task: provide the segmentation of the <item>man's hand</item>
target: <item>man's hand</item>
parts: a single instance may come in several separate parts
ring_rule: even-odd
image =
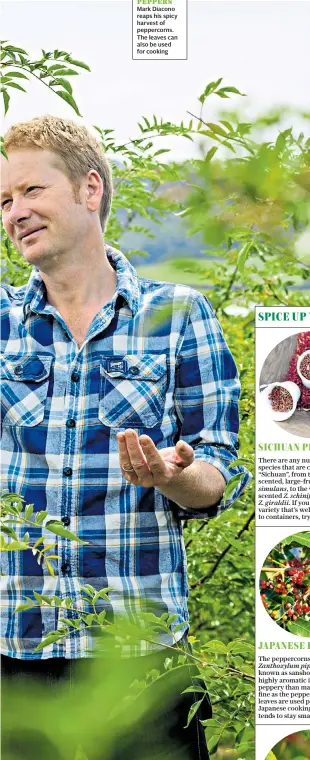
[[[136,431],[132,429],[117,434],[121,468],[123,476],[130,483],[147,487],[165,488],[167,485],[176,483],[183,470],[191,465],[194,460],[194,451],[192,447],[182,440],[178,441],[175,447],[169,447],[158,450],[150,437],[146,435],[138,436]]]

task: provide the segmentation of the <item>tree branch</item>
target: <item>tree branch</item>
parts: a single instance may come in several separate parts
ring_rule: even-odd
[[[223,551],[219,556],[216,561],[205,576],[204,576],[191,586],[191,589],[195,589],[211,578],[216,571],[219,565],[224,558],[228,552],[232,547],[230,543]],[[236,537],[238,539],[248,528],[251,522],[255,516],[255,511],[253,511],[243,527],[238,533]]]
[[[222,298],[219,303],[215,309],[215,313],[217,314],[222,305],[227,299],[231,289],[237,276],[238,270],[238,266],[236,265],[226,289],[226,290]]]

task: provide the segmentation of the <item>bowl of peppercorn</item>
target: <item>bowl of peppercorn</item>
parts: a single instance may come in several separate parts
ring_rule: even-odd
[[[273,421],[283,421],[288,419],[295,412],[300,395],[300,390],[297,384],[291,381],[284,381],[282,382],[274,382],[267,385],[265,389],[261,392],[261,396],[263,404],[266,410],[272,417]]]
[[[297,363],[296,369],[299,376],[302,382],[305,387],[310,389],[310,350],[305,350],[299,357]]]

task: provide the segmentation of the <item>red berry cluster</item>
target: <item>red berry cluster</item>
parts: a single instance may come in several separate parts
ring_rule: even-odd
[[[287,561],[282,568],[282,572],[274,573],[273,581],[264,579],[260,582],[262,602],[269,615],[284,628],[286,628],[286,624],[291,621],[295,622],[300,617],[306,620],[310,619],[306,616],[310,613],[310,590],[309,586],[310,574],[310,558],[301,560],[295,558]],[[269,568],[271,571],[275,569],[271,559]]]
[[[290,380],[297,384],[300,388],[301,394],[300,398],[298,402],[298,406],[306,409],[310,409],[310,390],[304,386],[297,372],[297,363],[299,356],[307,350],[310,350],[310,330],[299,334],[297,338],[296,352],[291,359],[288,372],[286,376],[281,380]]]

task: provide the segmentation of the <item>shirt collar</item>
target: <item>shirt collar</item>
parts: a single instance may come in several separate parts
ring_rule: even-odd
[[[115,298],[120,295],[124,297],[134,316],[139,308],[140,294],[139,278],[134,268],[121,252],[111,247],[106,245],[106,254],[110,263],[116,272],[117,278],[116,291]],[[24,322],[31,311],[36,313],[41,312],[48,306],[46,294],[46,288],[38,269],[34,268],[27,284],[23,301]]]

